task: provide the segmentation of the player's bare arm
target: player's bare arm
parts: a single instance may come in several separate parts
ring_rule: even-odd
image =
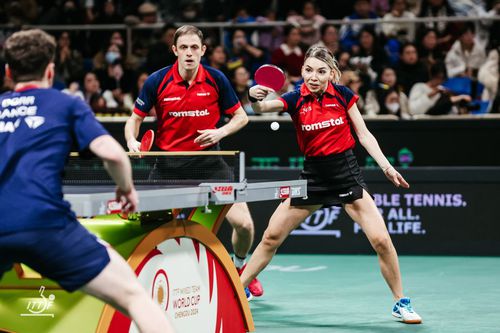
[[[395,186],[400,187],[409,188],[409,184],[389,162],[383,153],[376,139],[368,129],[355,103],[353,106],[348,110],[348,114],[360,143],[375,160],[384,172],[386,176]]]
[[[123,212],[132,212],[136,210],[138,202],[138,196],[133,184],[130,160],[121,146],[116,140],[109,135],[102,135],[93,140],[90,144],[90,150],[100,158],[103,160],[106,169],[117,185],[116,193],[117,197],[116,199],[122,202]]]
[[[223,138],[237,132],[242,128],[248,123],[248,117],[242,107],[239,107],[233,114],[231,118],[227,124],[219,128],[215,129],[210,129],[198,130],[199,135],[194,142],[200,144],[201,147],[210,146],[219,142]]]
[[[125,137],[129,151],[134,152],[140,152],[140,142],[136,139],[139,133],[140,127],[144,119],[144,118],[134,113],[132,113],[130,117],[126,122],[124,131]]]
[[[249,93],[252,98],[257,99],[257,102],[252,103],[252,109],[257,113],[274,112],[278,112],[283,111],[284,105],[282,101],[276,100],[262,101],[268,94],[274,92],[274,90],[270,88],[261,85],[257,85],[250,88]]]

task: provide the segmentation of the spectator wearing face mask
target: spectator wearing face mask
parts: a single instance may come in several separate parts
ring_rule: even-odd
[[[400,95],[401,93],[397,90],[391,87],[381,86],[377,91],[377,99],[380,109],[378,115],[393,115],[399,118],[404,119],[411,119],[407,105],[401,104],[400,99]]]
[[[135,76],[133,71],[128,69],[124,66],[124,58],[119,47],[115,43],[108,46],[104,55],[105,63],[104,67],[95,71],[104,92],[103,95],[106,99],[107,105],[108,107],[117,108],[123,107],[124,98],[124,94],[129,93],[132,89],[134,82],[134,78]],[[117,103],[113,104],[113,100]]]
[[[410,119],[410,115],[408,103],[408,98],[406,94],[402,92],[397,82],[397,78],[395,70],[391,67],[384,67],[380,74],[380,78],[375,88],[368,91],[366,95],[366,102],[364,108],[366,116],[375,116],[379,114],[394,114],[403,119]],[[395,104],[391,104],[391,106],[387,106],[384,111],[381,102],[386,103],[385,96],[391,91],[395,91],[397,95],[397,101],[392,101],[392,103],[397,103],[397,109]]]

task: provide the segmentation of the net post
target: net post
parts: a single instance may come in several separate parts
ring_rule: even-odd
[[[246,180],[245,175],[245,152],[241,151],[239,153],[239,182],[241,183],[245,181]]]

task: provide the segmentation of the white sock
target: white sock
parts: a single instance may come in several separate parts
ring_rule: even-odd
[[[240,256],[234,255],[233,260],[236,267],[237,268],[242,268],[245,264],[246,258],[247,257],[243,258],[238,257]]]

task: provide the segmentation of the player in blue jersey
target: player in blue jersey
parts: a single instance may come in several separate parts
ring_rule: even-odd
[[[79,223],[68,202],[63,200],[62,183],[62,172],[74,140],[80,150],[89,149],[104,161],[105,167],[117,185],[116,198],[122,202],[125,213],[136,210],[138,199],[132,180],[130,163],[122,147],[109,135],[95,118],[89,107],[77,98],[71,97],[51,88],[54,75],[55,40],[51,36],[40,30],[28,30],[15,33],[5,42],[6,73],[15,83],[15,91],[0,95],[0,212],[0,279],[4,273],[12,268],[13,263],[25,263],[44,276],[54,280],[69,292],[80,290],[109,303],[125,314],[131,317],[141,332],[174,332],[165,315],[146,293],[125,261],[118,253],[91,234]]]

